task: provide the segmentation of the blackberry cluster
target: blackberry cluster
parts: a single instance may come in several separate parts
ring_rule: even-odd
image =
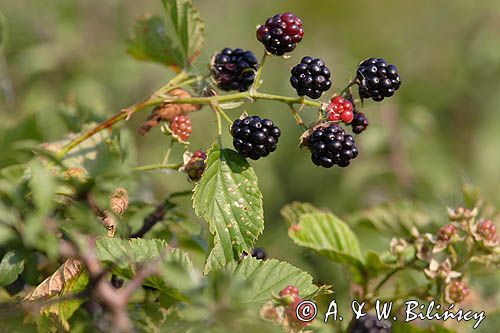
[[[401,84],[401,79],[396,66],[389,64],[383,58],[369,58],[362,62],[358,67],[356,77],[359,83],[359,95],[363,98],[371,98],[375,101],[381,101],[386,97],[392,96]]]
[[[351,322],[348,332],[351,333],[388,333],[392,332],[392,326],[390,322],[386,320],[379,321],[377,317],[368,313],[367,315]]]
[[[259,260],[265,260],[267,256],[267,255],[264,249],[260,248],[254,248],[252,251],[251,256]]]
[[[219,88],[225,91],[238,90],[242,92],[248,90],[255,80],[255,73],[259,66],[258,61],[254,54],[250,51],[245,51],[240,48],[235,49],[225,48],[214,57],[212,67],[212,76]]]
[[[233,122],[231,129],[231,133],[233,137],[233,146],[244,158],[248,157],[254,160],[267,156],[270,153],[276,150],[277,145],[281,132],[279,128],[275,126],[272,120],[266,119],[262,119],[257,116],[250,116],[243,119],[238,119]]]
[[[352,126],[352,130],[355,134],[359,134],[361,133],[366,129],[369,124],[368,120],[364,113],[355,111],[353,119],[350,125]]]
[[[356,158],[358,155],[358,150],[355,144],[354,138],[350,135],[345,133],[344,129],[335,124],[330,124],[329,126],[316,128],[312,134],[308,137],[307,144],[308,148],[312,151],[311,159],[315,165],[329,168],[335,165],[342,167],[346,167],[350,164],[350,160]]]
[[[317,58],[315,59],[308,56],[302,58],[301,62],[291,69],[291,74],[290,83],[296,90],[298,95],[302,96],[305,95],[311,98],[316,99],[321,97],[322,93],[330,89],[332,84],[332,83],[329,79],[331,75],[330,71],[323,61],[323,60]]]
[[[297,44],[301,41],[304,34],[304,32],[301,19],[291,13],[285,13],[281,14],[278,14],[266,20],[265,24],[258,27],[257,32],[257,39],[262,42],[268,52],[272,54],[280,56],[295,49]]]

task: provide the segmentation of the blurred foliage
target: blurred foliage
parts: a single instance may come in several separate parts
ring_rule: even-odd
[[[359,61],[371,56],[384,57],[399,67],[403,80],[403,86],[391,100],[380,104],[367,102],[364,109],[370,120],[370,126],[359,142],[360,155],[349,168],[324,170],[313,166],[307,153],[296,148],[299,131],[284,106],[261,102],[249,106],[247,111],[273,118],[283,131],[278,150],[269,158],[253,163],[263,195],[266,228],[259,242],[271,257],[287,261],[311,273],[316,280],[333,284],[340,302],[346,303],[349,283],[340,265],[323,261],[318,255],[295,246],[287,236],[287,225],[280,216],[280,208],[292,201],[305,201],[329,209],[350,223],[358,238],[362,249],[387,250],[391,230],[400,234],[408,232],[407,223],[437,228],[447,220],[442,207],[461,204],[463,183],[473,184],[497,207],[500,203],[500,182],[498,145],[500,141],[500,80],[500,2],[496,0],[474,1],[461,0],[435,1],[326,1],[208,1],[194,0],[205,22],[207,39],[195,69],[198,74],[206,74],[210,56],[224,47],[240,47],[258,52],[261,48],[254,35],[254,27],[276,12],[293,11],[304,19],[306,37],[287,61],[273,57],[266,65],[264,88],[268,91],[291,95],[293,91],[288,82],[288,69],[306,54],[323,58],[333,72],[334,90],[340,90],[353,75]],[[34,145],[64,138],[68,132],[80,132],[84,124],[103,120],[121,109],[142,99],[174,76],[168,68],[135,60],[127,54],[127,42],[136,19],[146,12],[161,16],[162,2],[155,0],[64,1],[2,0],[0,8],[0,166],[1,170],[0,191],[7,194],[0,203],[0,257],[11,256],[22,259],[13,265],[24,265],[23,278],[29,285],[36,285],[56,270],[57,238],[48,214],[62,205],[68,182],[47,171],[38,160],[32,161]],[[191,190],[192,186],[181,173],[154,172],[132,178],[131,166],[160,162],[168,143],[158,129],[143,137],[136,130],[147,114],[138,113],[118,131],[106,134],[88,166],[92,182],[85,185],[76,182],[69,184],[84,192],[90,190],[101,204],[118,185],[128,187],[135,205],[126,214],[128,224],[122,232],[136,230],[153,205],[173,192]],[[201,266],[207,245],[200,235],[206,233],[194,216],[185,213],[192,204],[188,199],[177,198],[175,211],[165,218],[172,224],[156,226],[150,234],[186,245],[195,266]],[[193,113],[192,148],[207,148],[207,138],[215,137],[214,120],[210,112]],[[484,278],[476,287],[479,293],[473,307],[479,309],[499,304],[498,286],[500,276]],[[75,228],[94,233],[104,233],[95,223],[95,216],[80,203],[75,203],[67,213],[77,222]],[[145,328],[155,314],[147,305],[133,311],[137,317],[144,318]],[[10,227],[22,220],[24,236],[22,245]],[[27,248],[43,254],[7,252],[8,248]],[[302,116],[311,122],[316,114],[307,109]],[[373,233],[373,225],[386,227],[385,232]],[[172,230],[185,232],[186,237],[174,238]],[[29,164],[32,175],[25,174],[24,162]],[[1,281],[11,281],[11,276],[0,276]],[[181,148],[174,150],[173,156],[181,156]],[[72,228],[67,228],[67,237],[72,237]],[[75,321],[86,314],[77,312]],[[240,110],[229,111],[235,118]],[[60,198],[59,205],[49,198]],[[223,142],[230,143],[227,132]],[[176,315],[166,312],[165,318]]]

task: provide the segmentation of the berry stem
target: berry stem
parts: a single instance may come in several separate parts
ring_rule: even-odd
[[[165,153],[164,157],[162,161],[162,165],[166,165],[168,163],[168,159],[169,160],[173,145],[174,145],[175,141],[173,137],[171,137],[169,145]]]
[[[211,105],[211,107],[214,111],[216,115],[217,127],[217,131],[219,139],[222,135],[222,124],[221,115],[220,111],[221,111],[220,107],[217,105]]]
[[[260,81],[263,69],[268,55],[267,51],[264,50],[264,53],[261,59],[261,61],[255,77],[254,82],[251,88],[252,91],[256,91],[261,85],[261,81]]]
[[[146,171],[159,170],[168,169],[177,170],[184,165],[181,163],[177,164],[160,164],[146,165],[133,168],[132,167],[132,171]]]
[[[297,125],[299,125],[303,131],[306,131],[308,129],[305,125],[302,119],[297,111],[293,106],[294,105],[290,105],[290,110],[292,114],[296,121]]]
[[[357,84],[357,80],[355,77],[354,79],[350,81],[348,85],[342,90],[339,96],[341,96],[341,97],[348,92],[350,88],[356,84]]]

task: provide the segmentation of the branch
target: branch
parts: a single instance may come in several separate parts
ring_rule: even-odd
[[[156,206],[155,210],[144,219],[142,227],[138,231],[128,237],[133,238],[143,238],[145,234],[155,226],[159,222],[163,219],[168,209],[175,207],[170,201],[170,197],[164,201]]]

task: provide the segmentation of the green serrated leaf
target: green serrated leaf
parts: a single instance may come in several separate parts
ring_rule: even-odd
[[[165,9],[170,19],[177,36],[181,50],[188,64],[193,63],[200,53],[204,43],[205,38],[204,34],[205,30],[204,24],[198,11],[191,0],[162,0]]]
[[[139,60],[150,61],[157,62],[169,66],[181,66],[187,61],[181,50],[176,46],[174,41],[167,34],[167,29],[163,18],[156,16],[147,16],[138,20],[135,25],[133,35],[129,40],[128,52],[135,58]]]
[[[157,239],[137,239],[125,240],[105,237],[97,239],[96,244],[96,256],[101,261],[109,263],[115,266],[114,272],[126,278],[131,278],[134,274],[135,266],[157,260],[160,274],[156,276],[152,276],[143,283],[146,285],[158,289],[177,300],[186,300],[186,298],[181,292],[197,286],[199,281],[199,277],[186,253],[177,249],[171,249],[165,241]]]
[[[314,294],[320,289],[313,284],[313,277],[307,273],[285,262],[281,262],[275,259],[264,260],[259,260],[248,256],[238,263],[233,262],[228,265],[227,269],[232,275],[232,279],[237,279],[245,283],[245,287],[242,291],[242,298],[249,303],[263,303],[271,299],[273,293],[277,295],[282,289],[288,285],[293,285],[298,287],[301,295],[309,295]]]
[[[316,251],[321,255],[338,262],[349,264],[363,270],[363,258],[359,246],[357,238],[347,224],[331,213],[317,212],[315,213],[308,213],[300,215],[299,222],[296,228],[289,229],[289,237],[298,245],[307,247]]]
[[[352,215],[348,220],[350,225],[366,224],[371,226],[382,234],[392,238],[393,237],[406,237],[411,235],[411,229],[414,227],[420,227],[429,224],[432,220],[430,216],[421,210],[412,203],[408,202],[399,202],[397,203],[384,204]]]
[[[285,221],[290,225],[298,224],[301,216],[307,213],[314,213],[322,211],[309,203],[297,202],[297,201],[286,205],[282,208],[280,212]]]
[[[208,222],[210,232],[213,236],[213,247],[209,255],[204,269],[205,273],[213,269],[222,267],[239,258],[243,251],[250,252],[258,236],[262,233],[264,226],[262,200],[262,195],[258,187],[256,174],[246,160],[233,150],[222,149],[216,142],[208,153],[205,170],[202,178],[195,188],[193,198],[193,202],[196,214]]]
[[[0,263],[0,287],[2,287],[10,284],[16,280],[18,276],[24,269],[25,258],[16,251],[8,251],[3,257]]]

